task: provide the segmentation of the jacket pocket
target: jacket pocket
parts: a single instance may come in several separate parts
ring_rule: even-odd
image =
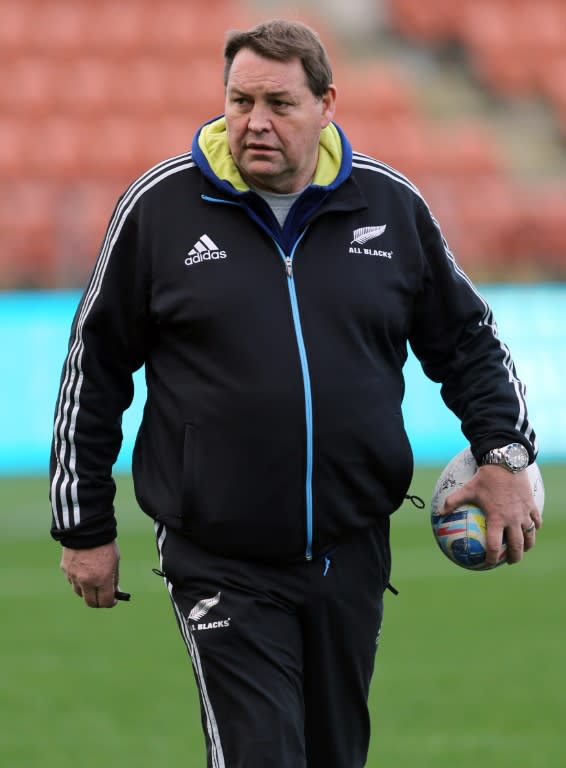
[[[273,441],[272,435],[277,433],[265,419],[243,427],[230,424],[184,425],[184,451],[182,465],[182,527],[187,536],[205,549],[229,556],[252,557],[284,557],[304,551],[305,524],[304,501],[304,445],[292,432]]]

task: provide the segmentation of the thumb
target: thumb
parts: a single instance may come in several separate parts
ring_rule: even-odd
[[[469,493],[465,485],[453,491],[446,497],[438,513],[441,516],[445,516],[450,514],[463,505],[470,502],[470,497]]]

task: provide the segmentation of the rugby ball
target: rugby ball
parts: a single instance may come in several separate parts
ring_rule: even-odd
[[[431,505],[431,524],[435,539],[442,552],[452,561],[461,567],[471,570],[487,570],[493,567],[485,564],[486,553],[486,519],[482,510],[472,505],[461,506],[449,515],[442,516],[438,514],[446,498],[450,493],[464,485],[476,473],[478,466],[470,449],[466,448],[456,455],[446,466],[438,479],[433,493]],[[544,503],[544,487],[541,474],[537,464],[533,463],[527,469],[535,502],[542,516]],[[506,545],[504,540],[496,567],[506,562]]]

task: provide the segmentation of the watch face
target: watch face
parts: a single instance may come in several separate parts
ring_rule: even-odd
[[[512,444],[507,447],[505,459],[512,470],[517,471],[521,470],[527,466],[528,462],[528,453],[525,447],[520,444]]]

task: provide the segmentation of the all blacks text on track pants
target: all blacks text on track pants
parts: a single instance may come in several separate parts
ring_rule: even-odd
[[[200,696],[202,723],[205,735],[209,768],[362,768],[367,758],[370,728],[367,702],[383,608],[383,593],[388,581],[390,565],[388,529],[372,528],[357,532],[337,545],[328,556],[313,561],[283,566],[221,557],[203,550],[181,535],[157,523],[156,528],[161,568],[191,660]]]

